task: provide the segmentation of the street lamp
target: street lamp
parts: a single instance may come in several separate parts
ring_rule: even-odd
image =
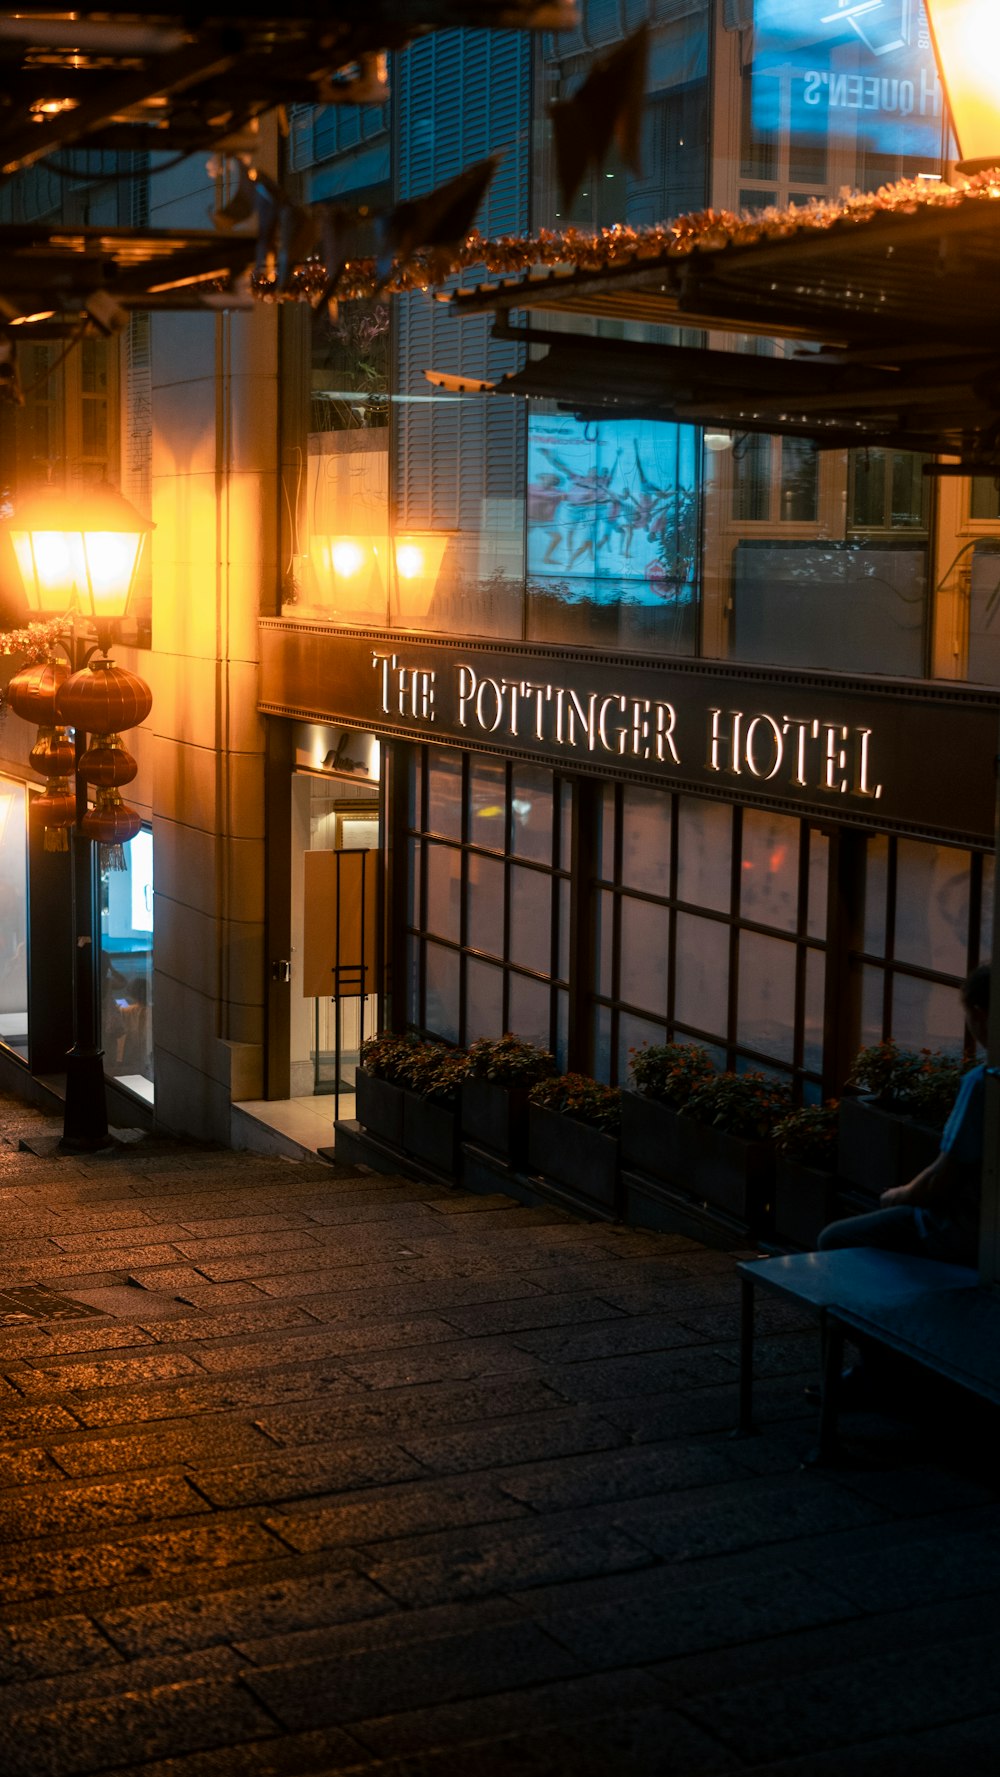
[[[924,0],[939,74],[946,94],[961,159],[957,163],[958,171],[970,174],[1000,165],[1000,13],[995,0]]]
[[[8,701],[16,713],[41,725],[29,762],[49,780],[46,794],[38,799],[49,849],[68,849],[67,829],[72,832],[71,900],[74,947],[73,1044],[66,1057],[66,1090],[62,1147],[68,1151],[89,1151],[107,1144],[108,1132],[101,1026],[100,982],[94,918],[94,843],[100,844],[112,866],[124,867],[122,847],[139,829],[142,821],[121,799],[119,786],[134,777],[138,766],[121,741],[120,731],[144,721],[153,699],[143,680],[107,659],[114,625],[128,610],[146,537],[153,527],[118,493],[105,484],[89,489],[77,509],[58,495],[45,493],[24,499],[6,525],[32,614],[65,617],[65,629],[57,639],[69,666],[54,658],[16,674],[8,688]],[[88,785],[96,787],[96,807],[88,807]]]

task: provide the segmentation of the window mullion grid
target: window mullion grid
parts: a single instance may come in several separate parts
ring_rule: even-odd
[[[740,930],[739,926],[742,865],[742,807],[735,805],[732,811],[731,844],[731,870],[729,928],[730,932],[726,1046],[727,1050],[727,1066],[732,1067],[735,1063],[735,1049],[738,1026],[738,981]]]
[[[888,1038],[892,1030],[894,987],[897,872],[897,839],[891,835],[888,840],[885,922],[885,951],[883,983],[882,1030],[883,1039]]]
[[[806,1011],[806,991],[810,946],[808,942],[808,906],[810,851],[810,833],[807,821],[799,821],[798,887],[797,906],[795,990],[793,1040],[793,1081],[797,1098],[800,1094],[804,1069],[804,1030]]]

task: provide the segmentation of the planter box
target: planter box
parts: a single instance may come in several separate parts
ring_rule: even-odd
[[[415,1092],[407,1090],[403,1092],[402,1147],[407,1154],[421,1161],[434,1171],[456,1179],[461,1171],[460,1126],[458,1111]]]
[[[881,1193],[888,1188],[906,1183],[935,1159],[940,1148],[940,1132],[911,1118],[889,1111],[867,1098],[845,1099],[840,1103],[838,1145],[840,1175],[845,1184],[858,1190],[872,1207],[876,1206]]]
[[[406,1095],[404,1088],[358,1068],[356,1075],[356,1117],[358,1122],[376,1138],[396,1147],[403,1146],[403,1102]]]
[[[838,1196],[838,1176],[834,1173],[807,1166],[780,1154],[776,1155],[773,1206],[773,1234],[776,1241],[809,1251],[814,1250],[821,1229],[831,1222],[839,1219],[842,1213]]]
[[[606,1213],[618,1214],[618,1139],[579,1119],[535,1105],[528,1105],[528,1163],[530,1171],[563,1188],[582,1203],[590,1203]]]
[[[678,1117],[679,1162],[682,1168],[677,1180],[679,1185],[698,1199],[754,1232],[760,1231],[767,1218],[773,1186],[775,1154],[770,1142],[748,1141],[687,1117]]]
[[[685,1131],[690,1128],[669,1105],[643,1094],[622,1090],[621,1161],[623,1170],[634,1170],[656,1180],[674,1185],[682,1184],[681,1172],[686,1156]]]
[[[496,1081],[474,1078],[463,1082],[461,1090],[461,1124],[463,1137],[502,1159],[514,1170],[523,1171],[527,1164],[528,1140],[528,1087],[508,1087]]]

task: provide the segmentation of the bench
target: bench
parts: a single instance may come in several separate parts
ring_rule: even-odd
[[[815,1313],[820,1325],[822,1362],[821,1405],[817,1461],[831,1461],[835,1454],[844,1336],[853,1332],[874,1340],[995,1403],[1000,1403],[1000,1293],[980,1284],[976,1270],[872,1248],[851,1248],[772,1257],[740,1263],[741,1303],[738,1437],[754,1431],[752,1418],[755,1292],[759,1287],[792,1300]]]

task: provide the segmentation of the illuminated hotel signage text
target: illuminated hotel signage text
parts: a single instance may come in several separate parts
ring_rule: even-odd
[[[641,761],[674,773],[697,765],[700,774],[744,780],[748,786],[781,786],[878,801],[884,789],[875,772],[873,728],[804,711],[790,712],[786,703],[771,710],[706,703],[697,710],[615,689],[595,690],[556,683],[546,678],[491,675],[462,660],[441,669],[405,661],[399,654],[372,651],[372,667],[378,676],[379,714],[389,720],[445,728],[464,737],[531,747],[538,744],[593,761]]]

